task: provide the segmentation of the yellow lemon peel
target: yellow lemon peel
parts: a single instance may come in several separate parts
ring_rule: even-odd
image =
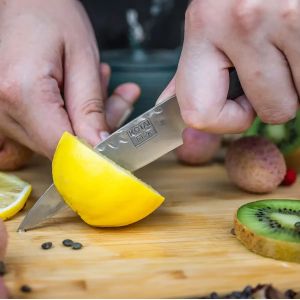
[[[65,132],[59,142],[53,159],[52,166],[53,180],[57,189],[67,204],[89,225],[103,227],[113,227],[129,225],[146,217],[160,206],[164,200],[162,196],[152,188],[137,178],[131,173],[118,165],[104,156],[96,152],[78,139],[69,133]]]

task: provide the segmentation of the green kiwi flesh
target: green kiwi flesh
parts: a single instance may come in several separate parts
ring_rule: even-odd
[[[300,222],[300,200],[283,200],[274,199],[272,200],[263,200],[250,203],[242,206],[237,213],[237,217],[240,222],[255,234],[269,238],[283,241],[300,243],[300,228],[295,227],[295,223]]]
[[[244,205],[238,209],[234,222],[234,230],[237,238],[245,247],[254,252],[263,256],[276,259],[300,263],[300,200],[269,199],[271,200],[263,200],[250,203]]]

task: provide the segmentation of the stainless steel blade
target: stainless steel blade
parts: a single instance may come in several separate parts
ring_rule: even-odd
[[[148,164],[182,144],[182,132],[185,126],[180,114],[179,106],[176,97],[173,97],[156,106],[121,128],[114,133],[107,139],[95,147],[94,149],[128,170],[134,171]]]
[[[35,227],[43,221],[48,218],[56,214],[60,210],[64,207],[66,207],[65,203],[57,191],[53,183],[44,193],[38,200],[28,213],[22,222],[17,231],[25,231]]]
[[[182,144],[182,132],[185,126],[181,118],[179,106],[176,97],[171,97],[143,114],[116,131],[112,135],[95,147],[94,149],[128,170],[134,171],[146,165]],[[56,190],[53,183],[35,204],[26,216],[17,231],[25,231],[33,228],[49,217],[53,216],[57,212],[66,205]]]

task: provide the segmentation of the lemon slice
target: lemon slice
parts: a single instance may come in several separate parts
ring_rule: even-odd
[[[52,166],[53,181],[57,189],[67,204],[87,223],[94,226],[107,227],[124,226],[138,221],[146,217],[161,205],[165,198],[149,186],[141,181],[128,171],[119,166],[107,158],[99,154],[72,135],[66,132],[59,142],[53,159]]]
[[[20,211],[24,206],[30,194],[32,189],[31,185],[23,181],[19,178],[15,176],[0,172],[0,218],[4,220],[10,218]]]

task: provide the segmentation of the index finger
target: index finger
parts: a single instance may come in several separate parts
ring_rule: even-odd
[[[175,83],[176,93],[180,106],[183,119],[188,126],[193,128],[215,133],[233,133],[242,132],[250,126],[254,117],[254,112],[252,107],[246,97],[242,96],[233,101],[232,99],[227,99],[229,84],[229,74],[228,69],[231,65],[227,57],[212,44],[207,38],[202,30],[194,27],[193,23],[187,20],[186,24],[183,48],[175,78]]]

